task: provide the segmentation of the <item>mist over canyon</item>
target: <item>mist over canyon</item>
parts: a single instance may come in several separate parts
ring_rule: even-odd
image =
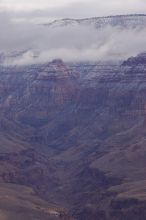
[[[117,60],[126,59],[131,56],[134,56],[146,50],[145,46],[146,44],[146,15],[134,15],[116,16],[86,19],[69,19],[57,20],[51,23],[39,24],[31,23],[27,21],[17,21],[8,16],[5,12],[0,15],[0,28],[3,30],[0,37],[1,44],[0,49],[7,58],[4,61],[4,65],[24,65],[47,62],[53,59],[60,58],[67,62],[80,61]],[[18,54],[20,56],[11,56],[11,53]]]
[[[0,35],[0,194],[0,220],[83,220],[146,220],[146,214],[146,110],[146,14],[133,14],[73,19],[74,18],[59,19],[47,22],[40,20],[22,18],[26,10],[30,17],[32,16],[31,8],[34,4],[28,4],[21,16],[17,11],[23,6],[15,3],[11,7],[15,12],[0,11],[0,27],[2,31]],[[2,4],[9,9],[10,1],[0,1],[0,5]],[[38,10],[36,13],[40,16],[42,12]],[[35,7],[40,7],[40,0]],[[135,8],[138,0],[134,0]]]

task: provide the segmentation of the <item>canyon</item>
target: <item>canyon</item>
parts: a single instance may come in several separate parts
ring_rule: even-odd
[[[115,62],[90,62],[66,63],[59,59],[47,63],[24,66],[0,66],[0,186],[1,196],[0,200],[1,208],[0,214],[2,220],[9,219],[16,220],[21,218],[30,220],[34,219],[55,220],[59,219],[70,220],[124,220],[128,219],[141,220],[146,219],[146,174],[145,170],[146,162],[145,158],[146,152],[145,144],[146,144],[146,52],[123,61]]]

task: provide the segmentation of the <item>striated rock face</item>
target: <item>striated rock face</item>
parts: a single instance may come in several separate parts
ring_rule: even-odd
[[[0,68],[0,75],[0,150],[0,183],[24,185],[33,188],[39,196],[51,204],[55,204],[64,211],[59,214],[62,219],[70,220],[72,215],[75,220],[96,220],[97,218],[101,220],[123,220],[127,219],[142,220],[146,219],[146,186],[146,175],[145,171],[146,161],[145,137],[146,133],[146,54],[144,53],[120,63],[83,63],[65,64],[60,60],[55,60],[47,64],[26,67]],[[46,213],[42,213],[46,218]]]
[[[131,69],[134,67],[133,72],[135,72],[138,76],[138,73],[143,73],[141,72],[145,73],[146,69],[146,53],[143,53],[141,54],[136,57],[132,57],[128,59],[129,60],[123,62],[122,66],[125,67],[129,67],[130,69],[130,73],[132,73]]]
[[[15,120],[21,121],[27,124],[36,125],[43,124],[47,122],[51,114],[58,111],[68,105],[74,105],[78,98],[79,82],[78,84],[79,74],[76,72],[74,72],[69,68],[60,60],[55,60],[37,69],[37,67],[25,73],[25,69],[19,69],[14,73],[9,72],[7,69],[2,72],[1,86],[0,86],[2,97],[0,106],[3,112],[9,117],[15,118]],[[11,108],[11,112],[9,111]]]
[[[48,100],[48,104],[52,106],[53,105],[57,105],[60,107],[67,103],[72,101],[76,98],[77,94],[78,85],[77,84],[78,75],[77,74],[72,72],[61,60],[55,60],[48,64],[48,65],[41,73],[40,72],[32,85],[32,93],[40,93],[40,95],[47,95],[49,99]],[[31,96],[31,91],[30,94]]]

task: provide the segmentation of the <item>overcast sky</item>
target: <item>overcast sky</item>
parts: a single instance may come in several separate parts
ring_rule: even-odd
[[[8,10],[6,11],[13,12],[20,14],[19,13],[25,17],[25,13],[30,13],[28,14],[35,17],[36,15],[53,18],[75,17],[83,17],[104,16],[116,14],[139,13],[145,13],[146,11],[146,0],[0,0],[0,10],[3,11]]]

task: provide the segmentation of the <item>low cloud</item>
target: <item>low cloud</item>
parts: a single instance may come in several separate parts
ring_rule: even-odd
[[[104,28],[96,29],[92,26],[81,26],[76,24],[63,27],[55,27],[53,28],[48,26],[38,25],[26,22],[14,22],[10,15],[6,13],[0,13],[0,27],[2,31],[0,37],[0,51],[5,53],[10,54],[15,51],[15,52],[24,51],[17,56],[10,56],[6,61],[5,59],[5,64],[22,65],[37,63],[47,62],[51,60],[56,58],[60,58],[66,61],[88,61],[109,60],[125,59],[128,57],[135,55],[144,51],[146,51],[146,29],[123,29],[125,28],[107,26]]]

